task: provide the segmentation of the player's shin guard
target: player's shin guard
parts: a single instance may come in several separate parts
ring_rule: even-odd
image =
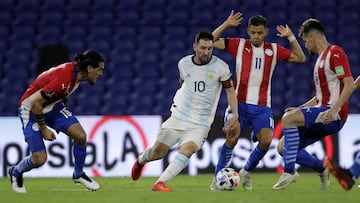
[[[298,152],[299,142],[300,140],[298,131],[297,127],[293,126],[294,127],[285,127],[284,130],[284,145],[283,156],[285,168],[284,166],[284,172],[291,174],[295,174],[295,164]]]
[[[84,162],[85,164],[86,152],[86,146],[82,146],[75,143],[74,143],[73,147],[74,163],[74,176],[76,177],[80,176],[83,172]]]
[[[219,160],[218,161],[217,165],[215,169],[215,176],[219,170],[220,171],[223,168],[227,166],[232,156],[233,149],[226,146],[226,143],[224,143],[220,152]]]

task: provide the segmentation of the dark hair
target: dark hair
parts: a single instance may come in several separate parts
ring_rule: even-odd
[[[251,25],[255,26],[264,25],[262,26],[267,27],[267,18],[261,15],[256,15],[258,16],[252,16],[248,21],[248,26],[252,26]]]
[[[211,33],[208,31],[201,31],[197,33],[195,37],[195,43],[197,43],[202,39],[209,40],[213,41],[214,37],[213,37],[212,33]]]
[[[305,20],[301,26],[299,32],[299,37],[303,37],[307,35],[309,32],[314,30],[324,35],[325,34],[325,30],[321,23],[320,24],[319,20],[312,18],[308,18],[310,19]]]
[[[76,62],[76,67],[77,67],[79,71],[86,72],[87,72],[87,68],[89,64],[90,65],[94,68],[95,68],[99,67],[99,63],[101,62],[105,62],[104,57],[99,53],[93,50],[88,50],[81,54],[76,54],[74,58],[77,63]]]

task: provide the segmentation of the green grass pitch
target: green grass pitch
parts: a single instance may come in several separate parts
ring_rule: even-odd
[[[8,178],[0,178],[0,203],[26,203],[30,202],[37,203],[105,203],[161,203],[165,202],[178,203],[233,203],[237,202],[242,203],[258,203],[262,202],[271,203],[278,203],[282,202],[295,203],[343,203],[360,202],[360,189],[356,184],[351,191],[347,191],[343,190],[336,180],[332,176],[330,187],[324,191],[319,190],[320,180],[317,174],[308,172],[300,173],[300,180],[284,190],[278,191],[274,191],[270,188],[278,180],[279,175],[275,173],[266,173],[254,172],[252,175],[253,191],[245,191],[240,187],[234,191],[226,191],[222,192],[209,190],[209,185],[212,179],[212,174],[204,174],[196,176],[179,175],[166,184],[173,189],[173,192],[152,192],[151,187],[158,177],[143,177],[136,181],[132,181],[130,177],[108,178],[94,178],[100,183],[101,187],[100,191],[93,192],[87,191],[83,186],[74,184],[70,178],[25,178],[27,194],[19,194],[15,193],[11,190]]]

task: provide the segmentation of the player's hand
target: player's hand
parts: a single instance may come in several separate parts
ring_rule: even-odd
[[[328,124],[332,121],[334,120],[335,116],[336,111],[335,113],[334,110],[330,108],[331,109],[329,109],[324,112],[323,112],[321,116],[322,116],[321,121],[324,124]]]
[[[232,10],[229,16],[226,21],[226,23],[230,26],[236,27],[236,26],[240,25],[243,19],[242,15],[243,16],[244,15],[240,12],[238,12],[234,13],[234,10]]]
[[[292,31],[288,25],[278,25],[276,28],[276,29],[278,32],[277,36],[282,37],[282,38],[289,37],[293,35],[294,35]]]
[[[44,128],[42,128],[41,131],[42,135],[45,140],[52,141],[56,139],[55,133],[46,127]]]
[[[232,131],[235,130],[238,126],[239,128],[239,124],[238,117],[236,116],[231,116],[228,121],[224,126],[222,130],[226,133],[230,132],[228,131]]]

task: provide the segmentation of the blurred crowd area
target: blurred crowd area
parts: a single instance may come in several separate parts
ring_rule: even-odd
[[[325,27],[328,40],[343,47],[348,56],[354,77],[360,74],[359,46],[360,13],[359,0],[278,0],[274,1],[262,0],[230,0],[226,1],[210,0],[0,0],[0,7],[0,116],[17,116],[17,101],[28,85],[41,70],[41,50],[48,45],[66,48],[66,60],[72,60],[75,54],[91,48],[100,52],[106,57],[106,65],[103,77],[98,80],[95,86],[83,85],[69,99],[70,108],[76,115],[169,115],[173,95],[179,86],[177,64],[181,57],[193,53],[192,46],[194,34],[201,30],[213,30],[223,22],[232,10],[244,13],[244,22],[238,27],[228,29],[222,37],[247,37],[246,31],[247,21],[251,16],[260,14],[267,17],[270,32],[265,41],[276,42],[290,49],[288,40],[277,37],[275,26],[281,24],[288,24],[296,35],[302,22],[310,17],[319,19]],[[286,107],[299,105],[313,97],[312,82],[312,70],[315,58],[307,53],[308,61],[304,64],[279,63],[275,71],[272,86],[272,102],[274,114],[281,114]],[[355,92],[350,101],[350,113],[359,113],[360,94]],[[213,53],[228,62],[232,70],[234,70],[234,60],[226,51],[217,50]],[[225,95],[222,95],[216,115],[222,115],[227,104]]]

